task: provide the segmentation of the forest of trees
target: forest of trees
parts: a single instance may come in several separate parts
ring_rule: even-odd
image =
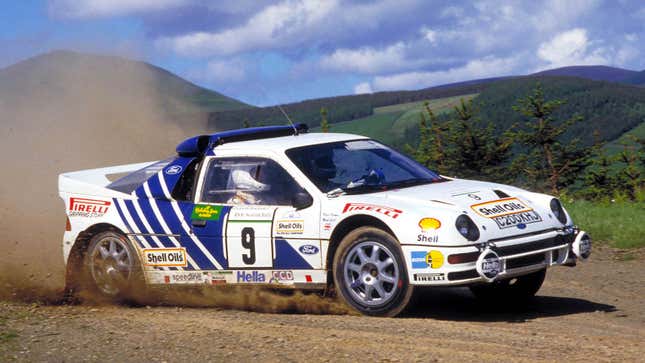
[[[645,140],[632,136],[617,153],[603,147],[599,130],[594,130],[595,142],[588,145],[575,136],[576,127],[585,121],[584,115],[576,114],[563,119],[559,110],[567,105],[567,100],[549,97],[538,82],[525,97],[516,98],[514,103],[509,107],[519,121],[511,124],[504,131],[496,130],[492,122],[487,122],[480,108],[471,101],[462,101],[448,116],[438,118],[427,105],[419,123],[419,142],[415,147],[407,146],[405,150],[423,164],[448,176],[456,175],[462,178],[472,178],[518,184],[536,190],[555,194],[570,193],[589,199],[618,198],[640,200],[644,198],[645,177]]]

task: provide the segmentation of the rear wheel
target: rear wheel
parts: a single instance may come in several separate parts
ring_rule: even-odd
[[[96,234],[90,241],[84,260],[86,285],[90,290],[98,293],[103,297],[111,299],[116,299],[129,297],[134,289],[141,280],[140,276],[141,270],[139,260],[136,253],[125,236],[116,232],[109,231]]]
[[[523,301],[530,299],[535,295],[542,285],[546,275],[546,268],[532,273],[507,280],[495,281],[489,284],[475,285],[470,287],[471,292],[478,298],[490,302],[498,302],[502,301],[506,302]]]
[[[334,257],[333,269],[334,281],[337,290],[346,303],[363,314],[378,316],[396,316],[408,305],[413,289],[408,280],[406,267],[398,243],[394,237],[379,229],[371,227],[363,227],[350,232],[341,242]]]

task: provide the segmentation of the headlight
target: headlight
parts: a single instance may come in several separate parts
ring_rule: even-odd
[[[550,201],[550,208],[553,213],[558,220],[559,221],[563,224],[566,224],[567,220],[567,217],[563,207],[561,203],[558,199],[554,198]]]
[[[473,221],[467,215],[463,214],[457,218],[456,223],[456,227],[460,234],[470,241],[476,241],[480,236],[479,230]]]

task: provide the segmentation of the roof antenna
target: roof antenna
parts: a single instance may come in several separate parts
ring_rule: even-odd
[[[300,135],[298,130],[295,126],[292,121],[282,107],[278,104],[277,106],[286,118],[294,130],[294,136]]]

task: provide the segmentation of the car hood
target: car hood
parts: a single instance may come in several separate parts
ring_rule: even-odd
[[[531,192],[512,186],[487,182],[458,179],[451,179],[443,182],[435,183],[371,194],[369,198],[371,203],[380,204],[402,209],[410,217],[433,217],[445,219],[445,222],[452,221],[460,214],[467,214],[482,230],[482,240],[504,236],[527,233],[563,226],[552,215],[549,206],[550,196]]]

